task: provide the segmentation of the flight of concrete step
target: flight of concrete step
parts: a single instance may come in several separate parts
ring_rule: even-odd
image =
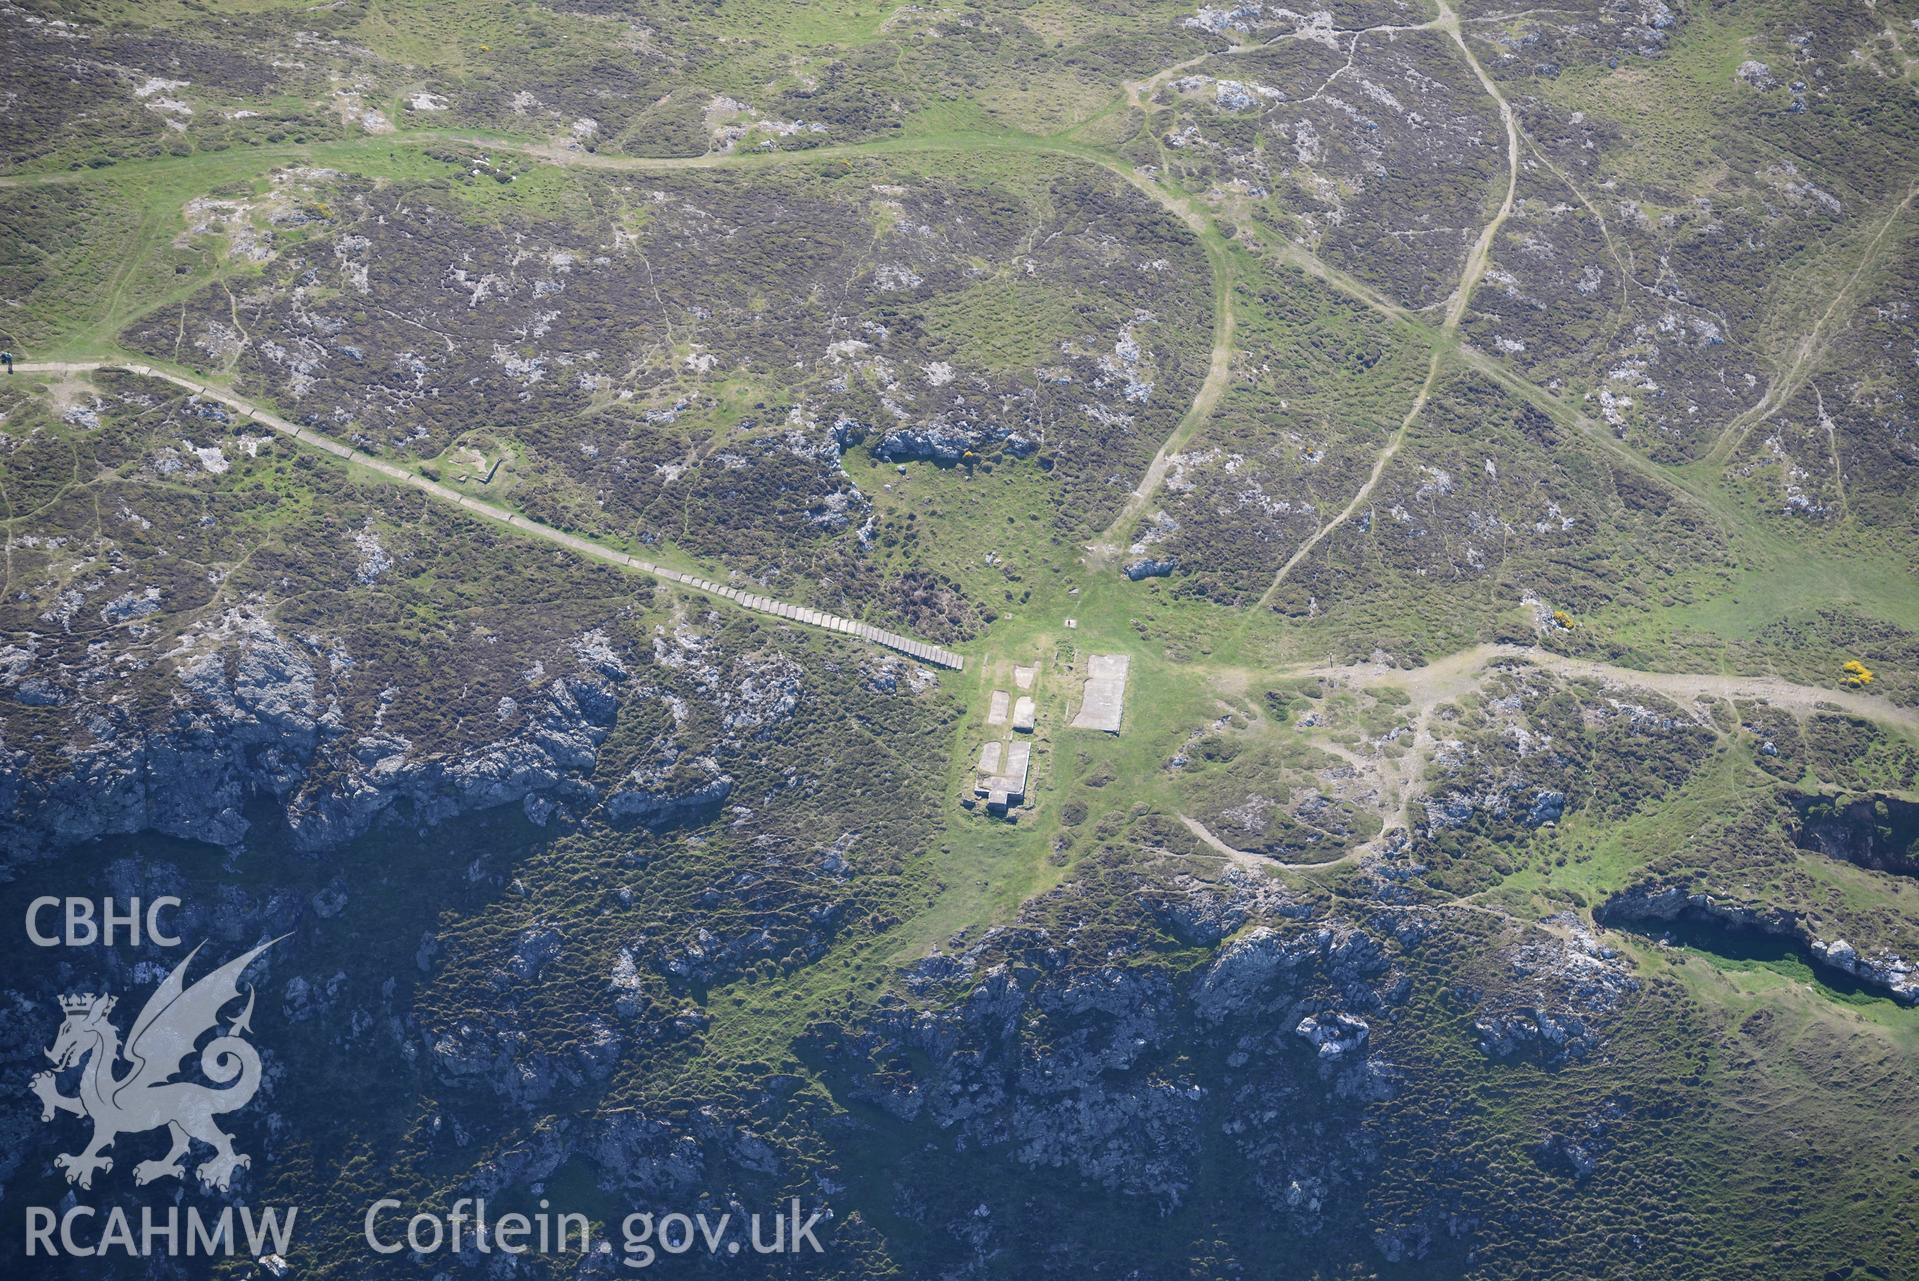
[[[593,559],[616,564],[728,600],[749,609],[876,643],[927,663],[956,670],[963,669],[964,658],[953,651],[860,622],[793,605],[648,562],[612,548],[532,520],[516,512],[460,492],[407,469],[261,409],[230,392],[142,363],[83,362],[19,365],[21,372],[77,372],[105,367],[122,369],[144,376],[158,378],[231,407],[250,420],[495,522],[505,524]]]
[[[730,600],[746,608],[789,620],[860,638],[935,665],[957,670],[963,668],[964,658],[953,651],[863,623],[808,608],[793,605],[671,569],[628,558],[632,567],[693,589]]]

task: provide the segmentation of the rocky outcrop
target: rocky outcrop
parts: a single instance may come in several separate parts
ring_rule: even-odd
[[[924,422],[894,428],[886,432],[872,448],[873,456],[886,461],[928,460],[942,464],[954,464],[994,446],[1002,445],[1016,457],[1024,457],[1035,451],[1034,443],[1005,426],[960,419],[940,418]]]
[[[1863,956],[1847,941],[1840,939],[1829,942],[1817,940],[1810,944],[1810,950],[1816,959],[1871,986],[1883,989],[1902,1004],[1919,1004],[1919,966],[1896,953],[1884,949],[1870,957]]]
[[[544,822],[558,806],[594,798],[591,776],[623,701],[673,697],[666,691],[630,683],[625,665],[596,632],[571,645],[572,671],[539,679],[499,715],[511,728],[493,739],[424,751],[402,734],[371,724],[350,725],[329,679],[344,661],[322,637],[289,638],[258,614],[236,609],[209,627],[187,634],[158,672],[165,702],[140,689],[114,698],[91,696],[57,759],[32,763],[14,751],[0,794],[9,821],[0,828],[0,856],[25,859],[102,836],[150,832],[238,848],[253,830],[248,808],[263,802],[282,814],[293,845],[304,852],[331,849],[363,835],[388,812],[404,811],[410,823],[434,824],[463,813],[519,803],[535,822]],[[784,656],[739,656],[728,670],[674,651],[678,664],[718,704],[723,742],[761,735],[792,714],[800,699],[799,668]],[[660,825],[708,813],[730,795],[732,780],[710,755],[690,753],[675,744],[656,771],[638,773],[611,796],[608,812],[626,821]]]
[[[1531,932],[1525,939],[1504,949],[1497,957],[1502,979],[1498,993],[1488,997],[1472,1028],[1479,1050],[1494,1061],[1529,1060],[1554,1069],[1595,1054],[1602,1044],[1598,1029],[1604,1019],[1618,1010],[1639,987],[1625,959],[1569,914],[1548,921],[1550,929]]]
[[[45,847],[144,830],[234,846],[249,828],[241,809],[253,797],[286,800],[305,779],[319,743],[343,729],[337,710],[316,697],[316,673],[309,655],[254,615],[234,612],[207,635],[208,649],[188,655],[176,666],[172,706],[156,718],[131,700],[97,700],[74,726],[61,773],[33,773],[21,779],[4,839],[6,855],[32,854]]]
[[[1854,797],[1794,794],[1787,798],[1798,820],[1792,835],[1796,845],[1864,867],[1906,876],[1919,876],[1919,804],[1892,796],[1876,795]]]
[[[1391,966],[1372,937],[1351,927],[1253,928],[1220,947],[1211,962],[1192,974],[1106,963],[1059,973],[1003,961],[978,970],[964,958],[937,958],[916,968],[910,984],[926,1003],[891,1004],[855,1028],[819,1028],[816,1046],[848,1096],[909,1124],[927,1125],[964,1150],[997,1149],[1019,1165],[1074,1175],[1115,1194],[1170,1210],[1190,1197],[1215,1132],[1239,1161],[1263,1205],[1312,1232],[1356,1178],[1360,1156],[1346,1149],[1357,1112],[1393,1094],[1392,1070],[1375,1052],[1375,1024],[1395,999],[1380,988]],[[1342,1116],[1329,1143],[1325,1117]],[[1302,1095],[1319,1101],[1302,1110]]]
[[[1603,922],[1674,922],[1689,917],[1774,935],[1795,936],[1801,926],[1797,913],[1775,908],[1760,909],[1720,899],[1708,893],[1692,891],[1682,886],[1649,885],[1630,889],[1614,896],[1599,908],[1596,914]]]
[[[732,777],[722,774],[701,785],[676,793],[663,793],[636,787],[625,787],[610,794],[607,799],[606,812],[614,821],[653,827],[664,827],[689,821],[712,813],[731,795],[734,785]]]
[[[354,763],[333,780],[319,780],[287,806],[287,822],[300,849],[318,850],[340,845],[364,833],[384,812],[405,801],[414,820],[435,824],[457,814],[526,801],[535,796],[582,800],[592,793],[586,781],[596,761],[598,748],[611,728],[616,701],[608,683],[587,676],[554,680],[532,706],[524,731],[465,752],[416,757],[407,741],[370,735],[357,740],[348,758]]]
[[[1370,1027],[1364,1020],[1351,1015],[1335,1011],[1306,1017],[1295,1027],[1295,1033],[1315,1047],[1319,1058],[1323,1060],[1337,1058],[1361,1049],[1370,1034]]]
[[[1130,562],[1125,566],[1123,571],[1129,580],[1139,581],[1152,577],[1163,577],[1172,575],[1178,568],[1178,561],[1173,558],[1155,558],[1145,557]]]
[[[425,1040],[429,1063],[438,1079],[448,1085],[489,1091],[517,1108],[531,1108],[563,1092],[606,1082],[619,1058],[623,1038],[603,1024],[593,1020],[582,1035],[564,1054],[533,1046],[511,1011],[503,1010],[463,1020]]]
[[[727,1168],[751,1176],[777,1176],[783,1170],[778,1152],[765,1141],[715,1109],[703,1109],[682,1126],[637,1111],[619,1110],[598,1119],[580,1147],[599,1173],[599,1185],[608,1191],[689,1202],[702,1193],[716,1160]]]

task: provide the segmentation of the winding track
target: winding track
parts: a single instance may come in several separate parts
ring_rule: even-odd
[[[1159,449],[1120,512],[1090,547],[1095,556],[1110,556],[1119,549],[1128,529],[1137,521],[1163,482],[1174,455],[1185,447],[1213,413],[1226,388],[1231,374],[1235,320],[1231,299],[1230,268],[1223,263],[1215,266],[1216,272],[1227,273],[1227,282],[1221,288],[1208,373],[1188,410]]]
[[[231,408],[252,421],[351,464],[361,465],[384,477],[484,519],[591,559],[637,572],[774,617],[871,642],[933,665],[960,670],[965,659],[953,651],[857,621],[790,604],[649,562],[616,549],[533,520],[501,506],[473,498],[391,462],[373,456],[329,436],[291,422],[226,389],[140,362],[91,361],[87,362],[20,362],[16,372],[66,375],[113,369],[159,379]]]
[[[1448,345],[1455,343],[1473,293],[1488,268],[1493,242],[1514,208],[1519,168],[1519,135],[1512,107],[1464,40],[1456,13],[1445,0],[1437,0],[1439,17],[1430,25],[1450,36],[1481,85],[1497,105],[1507,140],[1507,183],[1501,203],[1481,231],[1468,254],[1438,331]],[[1258,600],[1256,611],[1264,611],[1296,567],[1329,535],[1350,520],[1371,495],[1391,462],[1397,457],[1439,379],[1445,345],[1435,349],[1427,374],[1408,412],[1376,456],[1367,478],[1349,501],[1338,513],[1318,528],[1284,562]]]
[[[1919,182],[1910,186],[1863,249],[1858,263],[1838,288],[1809,331],[1794,348],[1786,364],[1757,403],[1727,424],[1704,457],[1711,466],[1724,467],[1757,426],[1779,413],[1803,387],[1826,349],[1827,331],[1878,256],[1891,231],[1902,222],[1919,194]]]
[[[1285,675],[1308,675],[1347,680],[1362,686],[1400,686],[1420,705],[1456,698],[1481,669],[1499,660],[1516,659],[1568,675],[1652,690],[1682,703],[1699,698],[1760,700],[1806,713],[1828,707],[1919,734],[1919,711],[1864,692],[1802,685],[1776,677],[1655,671],[1586,660],[1534,646],[1486,643],[1458,651],[1418,668],[1402,669],[1372,663],[1347,666],[1310,666],[1285,670]]]
[[[1311,676],[1364,688],[1392,686],[1407,691],[1414,709],[1412,749],[1403,760],[1364,762],[1329,743],[1313,741],[1313,747],[1347,756],[1354,764],[1379,770],[1383,802],[1381,835],[1332,859],[1316,862],[1285,862],[1233,847],[1199,821],[1182,812],[1175,816],[1207,848],[1245,866],[1298,871],[1328,870],[1355,862],[1374,850],[1385,834],[1408,825],[1411,805],[1420,792],[1436,743],[1431,729],[1434,710],[1477,689],[1492,663],[1515,659],[1568,676],[1598,681],[1617,688],[1651,690],[1691,709],[1701,700],[1755,700],[1803,714],[1836,710],[1919,734],[1919,711],[1857,690],[1837,690],[1801,685],[1775,677],[1651,671],[1577,658],[1536,647],[1487,643],[1461,650],[1418,668],[1404,669],[1381,664],[1303,665],[1260,674],[1264,676]]]
[[[1807,715],[1818,710],[1838,710],[1919,735],[1919,711],[1855,690],[1837,690],[1800,685],[1777,677],[1657,671],[1624,667],[1565,655],[1538,647],[1487,643],[1461,650],[1417,669],[1398,669],[1375,664],[1307,669],[1309,674],[1350,681],[1360,686],[1398,686],[1408,691],[1417,710],[1411,751],[1389,781],[1398,799],[1396,813],[1387,817],[1387,828],[1406,825],[1412,802],[1422,786],[1436,743],[1431,727],[1434,709],[1475,689],[1491,663],[1514,658],[1567,676],[1594,680],[1610,686],[1651,690],[1690,708],[1701,700],[1755,700]]]
[[[1343,866],[1359,858],[1366,850],[1366,846],[1358,846],[1334,858],[1317,862],[1288,862],[1276,860],[1264,855],[1238,849],[1221,839],[1204,824],[1182,812],[1176,815],[1183,826],[1206,846],[1236,862],[1259,868],[1301,871],[1316,871]]]
[[[1489,259],[1492,242],[1514,206],[1520,137],[1513,109],[1467,45],[1452,5],[1438,0],[1439,17],[1425,23],[1377,30],[1440,30],[1449,35],[1500,113],[1507,138],[1508,180],[1503,200],[1473,245],[1442,322],[1436,325],[1294,242],[1267,243],[1253,227],[1240,229],[1249,250],[1293,268],[1434,342],[1437,357],[1407,416],[1382,448],[1366,481],[1341,512],[1312,534],[1279,570],[1261,600],[1269,600],[1299,562],[1359,509],[1401,447],[1429,395],[1446,354],[1584,436],[1621,466],[1700,500],[1699,482],[1651,462],[1616,439],[1580,408],[1462,339],[1458,328]],[[1030,151],[1103,167],[1165,209],[1203,239],[1218,229],[1209,213],[1188,196],[1115,155],[1078,144],[1045,139],[1012,140],[988,134],[850,144],[767,154],[648,157],[608,155],[513,139],[422,131],[381,139],[383,145],[451,142],[513,152],[546,164],[607,171],[648,172],[752,167],[880,154],[974,148]],[[229,393],[150,367],[122,363],[222,400],[269,426],[474,512],[589,555],[702,590],[719,588],[544,526],[461,494],[253,408]],[[1171,457],[1208,421],[1230,378],[1233,331],[1227,253],[1210,245],[1217,303],[1211,364],[1191,406],[1160,449],[1117,518],[1090,550],[1109,554],[1129,519],[1136,519],[1163,481]],[[1729,425],[1706,460],[1722,462],[1739,438],[1780,406],[1779,389],[1799,386],[1822,335],[1895,225],[1919,195],[1917,184],[1894,209],[1796,354],[1793,366],[1760,403]],[[959,667],[959,655],[848,620],[818,614],[753,596],[765,612],[856,634],[940,665]],[[1222,55],[1247,51],[1239,45],[1200,54],[1125,87],[1127,104],[1145,111],[1150,92],[1168,76]],[[98,176],[95,171],[50,171],[0,175],[0,187],[83,182]],[[115,361],[90,364],[20,364],[21,371],[105,367]],[[305,148],[258,148],[298,158]]]

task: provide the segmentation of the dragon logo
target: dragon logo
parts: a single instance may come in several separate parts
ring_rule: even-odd
[[[65,1019],[47,1055],[55,1070],[39,1073],[30,1083],[43,1104],[42,1121],[52,1121],[60,1111],[88,1117],[95,1128],[84,1151],[54,1158],[69,1182],[90,1189],[94,1172],[109,1172],[114,1162],[102,1153],[121,1135],[167,1127],[172,1146],[162,1159],[142,1161],[133,1169],[137,1185],[184,1175],[183,1160],[193,1139],[213,1148],[215,1154],[196,1168],[197,1179],[208,1188],[226,1189],[236,1168],[250,1166],[250,1157],[234,1150],[231,1138],[213,1120],[248,1104],[261,1083],[261,1059],[242,1034],[249,1033],[255,993],[248,987],[244,1011],[200,1050],[200,1070],[213,1085],[175,1079],[205,1032],[216,1030],[223,1009],[241,996],[238,979],[249,964],[275,942],[276,937],[188,986],[185,972],[200,949],[196,947],[155,990],[135,1020],[124,1047],[110,1017],[117,1001],[112,996],[87,994],[61,997]],[[59,1095],[56,1074],[83,1063],[77,1098]]]

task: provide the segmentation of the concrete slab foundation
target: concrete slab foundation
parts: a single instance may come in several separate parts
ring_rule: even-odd
[[[1117,734],[1121,727],[1126,683],[1131,659],[1125,655],[1091,655],[1089,660],[1082,704],[1079,712],[1071,723],[1074,728],[1092,729]]]

